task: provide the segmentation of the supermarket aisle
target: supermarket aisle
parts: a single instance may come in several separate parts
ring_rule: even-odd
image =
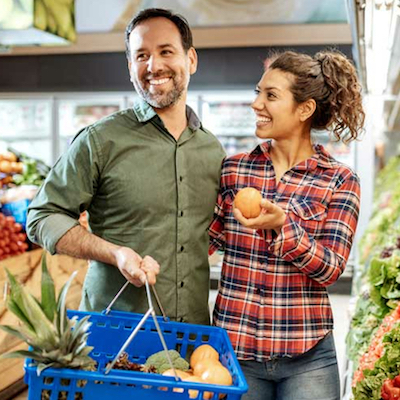
[[[341,390],[343,391],[344,376],[346,368],[346,349],[345,340],[349,324],[349,315],[348,310],[350,295],[340,294],[331,294],[329,295],[333,311],[335,328],[334,331],[334,336],[336,348],[338,356],[338,361],[341,380]],[[210,293],[209,307],[211,311],[213,308],[217,291],[213,290]]]
[[[348,330],[350,319],[348,310],[350,298],[350,295],[335,294],[331,294],[330,299],[333,311],[334,317],[334,336],[335,342],[338,358],[339,369],[341,381],[341,389],[343,392],[344,373],[345,375],[346,369],[347,360],[346,353],[346,345],[345,341]]]

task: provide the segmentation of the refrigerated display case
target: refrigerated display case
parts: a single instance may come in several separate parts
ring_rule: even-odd
[[[52,116],[51,110],[52,106],[52,102],[50,98],[21,98],[4,99],[0,99],[0,150],[4,151],[8,148],[24,153],[31,157],[42,159],[46,164],[51,164],[52,160],[52,145],[53,141]]]
[[[199,101],[201,109],[200,113],[204,126],[216,135],[224,147],[228,155],[231,155],[252,149],[257,145],[258,140],[255,134],[255,115],[250,105],[254,98],[254,93],[251,91],[237,91],[233,92],[204,93],[199,95]]]
[[[71,95],[67,98],[61,97],[57,99],[58,127],[58,135],[59,137],[57,149],[57,157],[65,152],[76,134],[85,127],[113,113],[125,108],[126,98],[123,94],[114,96],[106,95],[101,96],[92,94],[79,96],[75,95]]]
[[[58,93],[46,95],[17,94],[5,95],[0,95],[0,149],[10,146],[35,158],[41,159],[49,165],[53,165],[60,155],[65,152],[74,136],[84,127],[112,113],[124,108],[131,107],[136,97],[132,92],[116,92],[114,93]],[[208,129],[216,135],[224,147],[228,155],[251,150],[261,141],[255,135],[255,115],[250,105],[255,96],[252,90],[241,90],[239,91],[192,91],[188,93],[187,103],[192,107],[202,121],[204,127]],[[355,154],[356,146],[353,142],[349,146],[329,140],[329,135],[325,132],[315,134],[316,140],[323,144],[333,156],[356,170]]]

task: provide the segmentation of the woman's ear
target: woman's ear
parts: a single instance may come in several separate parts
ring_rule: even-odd
[[[314,99],[310,99],[300,104],[298,108],[299,112],[300,122],[304,122],[310,118],[312,116],[316,109],[316,103]]]

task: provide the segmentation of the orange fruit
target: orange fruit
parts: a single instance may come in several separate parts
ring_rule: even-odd
[[[234,201],[234,206],[240,210],[242,214],[245,218],[255,218],[259,216],[261,212],[261,204],[262,196],[260,192],[256,189],[251,187],[247,187],[240,190],[236,195]]]

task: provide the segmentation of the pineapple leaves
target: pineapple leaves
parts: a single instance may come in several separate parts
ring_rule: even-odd
[[[36,366],[38,376],[45,369],[49,367],[60,368],[93,368],[96,362],[88,355],[94,347],[87,346],[90,324],[88,315],[80,320],[76,317],[69,319],[67,315],[66,300],[68,290],[77,272],[73,273],[61,290],[56,302],[55,285],[47,267],[45,253],[42,258],[42,271],[41,302],[29,293],[25,289],[8,270],[6,270],[11,289],[7,304],[8,309],[16,315],[20,322],[19,326],[0,326],[2,330],[17,337],[30,345],[29,350],[21,350],[1,355],[1,358],[18,357],[27,357],[33,360]]]
[[[12,312],[24,323],[31,328],[34,332],[34,328],[25,314],[21,306],[22,301],[21,300],[22,296],[21,294],[22,288],[15,278],[10,272],[7,268],[5,268],[9,283],[10,283],[10,295],[7,301],[7,305],[8,309]]]
[[[11,297],[10,297],[7,302],[7,307],[13,314],[17,316],[17,318],[21,320],[26,326],[28,328],[34,332],[35,331],[33,326],[30,322],[26,317],[20,308],[15,300]]]
[[[23,341],[28,342],[31,338],[31,337],[23,333],[21,329],[19,330],[16,328],[6,325],[0,325],[0,329],[10,334],[15,336]],[[1,358],[1,354],[0,356]]]
[[[60,336],[63,335],[64,332],[67,328],[68,327],[66,311],[66,296],[73,279],[74,279],[78,271],[74,271],[70,278],[62,288],[59,294],[59,296],[57,302],[57,329]]]
[[[41,267],[42,265],[42,273],[41,296],[41,306],[45,314],[50,321],[54,321],[54,316],[56,312],[57,306],[56,302],[54,281],[49,273],[47,266],[46,255],[43,251]]]
[[[34,359],[37,361],[43,361],[44,357],[38,356],[36,355],[32,352],[28,350],[20,350],[12,352],[3,354],[2,354],[0,358],[4,359],[7,358],[29,358]]]

